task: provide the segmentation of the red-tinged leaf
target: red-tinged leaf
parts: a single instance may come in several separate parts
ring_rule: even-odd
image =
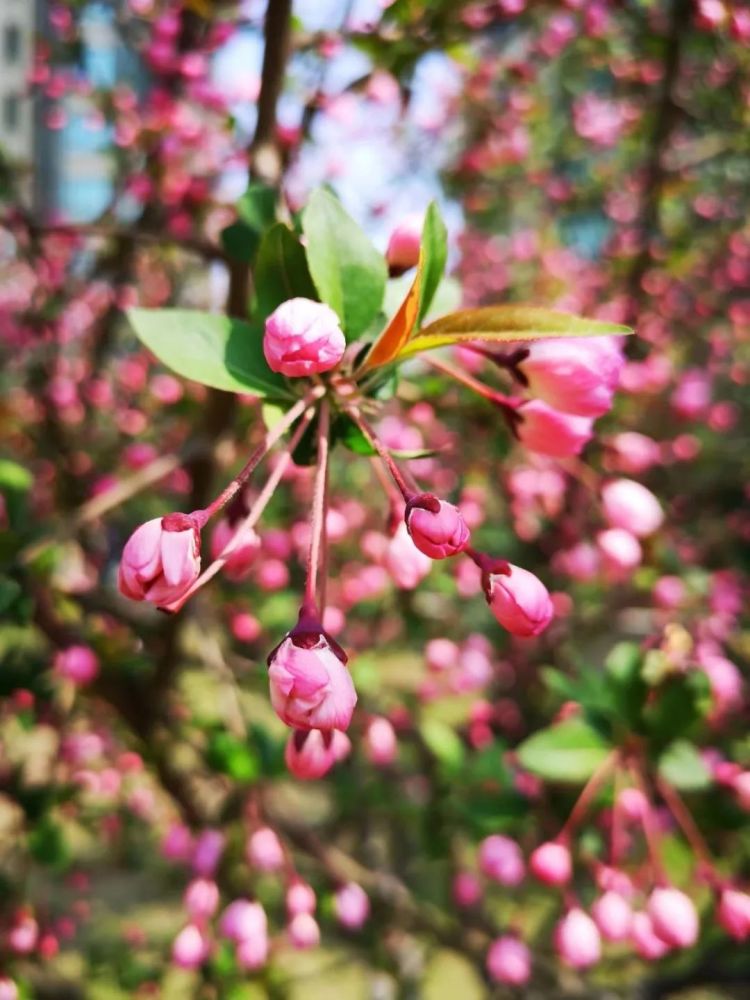
[[[420,304],[422,265],[422,254],[414,281],[402,303],[388,325],[373,345],[361,370],[366,371],[387,364],[399,355],[410,336],[417,321]]]
[[[576,337],[633,334],[632,328],[620,324],[590,319],[538,307],[517,305],[483,307],[459,311],[440,318],[419,331],[401,346],[398,356],[400,360],[430,349],[478,340],[497,343],[505,343],[557,337]]]

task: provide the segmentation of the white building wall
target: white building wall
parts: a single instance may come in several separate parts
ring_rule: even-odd
[[[36,0],[0,0],[0,149],[11,161],[26,163],[32,160],[34,148],[34,119],[32,102],[28,94],[27,76],[33,57]]]

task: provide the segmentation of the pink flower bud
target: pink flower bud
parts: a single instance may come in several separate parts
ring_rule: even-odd
[[[529,347],[530,355],[519,364],[520,372],[526,377],[530,394],[562,412],[592,418],[601,416],[611,408],[624,358],[619,343],[610,337],[564,338],[533,342]]]
[[[609,941],[616,942],[625,940],[630,936],[632,925],[632,909],[628,900],[620,894],[614,891],[607,891],[592,905],[592,915],[603,937]]]
[[[365,738],[365,745],[367,756],[372,763],[378,766],[387,766],[393,762],[397,753],[397,740],[393,726],[387,718],[377,717],[371,720],[367,727]]]
[[[213,880],[202,878],[195,879],[187,886],[184,897],[184,902],[190,919],[196,923],[200,923],[213,916],[219,904],[219,892],[217,884]]]
[[[8,933],[8,945],[15,954],[28,955],[32,953],[37,945],[39,937],[39,927],[36,919],[28,913],[21,913]]]
[[[419,258],[423,221],[423,215],[413,214],[406,217],[396,226],[391,234],[386,252],[386,259],[392,276],[396,276],[417,265]]]
[[[750,894],[734,889],[724,889],[721,894],[717,914],[717,920],[730,936],[736,940],[743,941],[750,936]]]
[[[617,805],[624,815],[630,822],[639,823],[646,817],[649,811],[649,803],[647,797],[638,788],[632,787],[628,787],[621,790],[617,799]]]
[[[553,457],[562,458],[578,455],[593,435],[593,421],[591,417],[577,416],[563,413],[537,399],[521,405],[516,412],[522,418],[518,423],[516,428],[519,439],[523,445],[532,451]]]
[[[603,559],[606,570],[614,579],[620,579],[629,576],[641,563],[643,556],[641,547],[636,537],[626,530],[618,528],[613,528],[600,532],[596,537],[596,542]]]
[[[570,881],[572,873],[572,861],[569,849],[564,845],[554,841],[541,844],[531,855],[529,865],[532,874],[538,879],[548,885],[562,885]]]
[[[274,371],[290,377],[306,376],[327,371],[336,366],[344,354],[346,343],[337,315],[329,306],[299,296],[283,303],[266,319],[263,346],[265,356],[270,368]]]
[[[181,824],[173,823],[169,828],[161,843],[161,852],[166,859],[173,861],[187,861],[193,853],[194,847],[192,836],[188,828]]]
[[[316,624],[296,626],[269,656],[269,676],[271,700],[275,710],[283,722],[298,729],[345,730],[349,725],[358,698],[346,662],[346,656],[340,646]]]
[[[340,887],[335,894],[334,907],[336,917],[343,926],[351,930],[357,930],[362,927],[368,918],[370,910],[370,905],[368,897],[364,890],[357,884],[353,882],[349,882]]]
[[[194,924],[188,924],[182,929],[173,942],[172,953],[173,963],[182,969],[191,970],[199,968],[206,960],[210,953],[210,943],[200,928]]]
[[[192,868],[195,873],[204,876],[211,876],[216,868],[223,852],[225,840],[224,836],[220,831],[212,830],[206,830],[197,838],[192,859]]]
[[[593,920],[581,908],[572,908],[559,922],[555,931],[555,946],[562,960],[574,968],[587,968],[599,961],[601,954],[601,940],[599,932]]]
[[[456,555],[464,549],[469,541],[470,533],[458,508],[430,494],[422,494],[408,502],[406,512],[406,524],[412,540],[417,548],[432,559],[442,559]]]
[[[491,945],[487,955],[486,964],[490,977],[497,982],[519,986],[524,984],[529,980],[531,972],[531,954],[525,943],[513,935],[506,935],[495,940]]]
[[[255,530],[242,530],[240,534],[241,522],[232,523],[228,517],[223,517],[216,525],[211,536],[211,557],[215,560],[219,558],[227,547],[231,545],[229,553],[223,558],[227,559],[222,570],[228,579],[237,582],[246,578],[260,550],[261,541]]]
[[[521,883],[525,875],[525,866],[522,853],[517,843],[508,837],[501,835],[492,835],[481,842],[479,853],[479,865],[482,872],[488,877],[502,885],[509,887],[517,886]]]
[[[299,880],[295,880],[289,887],[286,894],[286,906],[289,916],[293,917],[299,914],[304,913],[313,914],[316,908],[317,902],[315,893],[311,886]]]
[[[432,564],[432,560],[417,548],[409,533],[406,524],[402,522],[388,543],[383,555],[383,564],[394,583],[401,590],[413,590],[430,571]]]
[[[296,730],[289,738],[285,751],[285,762],[290,772],[300,780],[313,780],[321,778],[332,768],[334,764],[348,755],[351,749],[351,743],[346,734],[337,730]]]
[[[673,887],[655,889],[648,900],[647,911],[652,921],[654,932],[670,946],[682,948],[690,947],[696,942],[699,932],[699,922],[697,912],[691,899],[684,893]]]
[[[652,920],[648,913],[642,911],[632,914],[632,940],[638,955],[647,960],[658,960],[670,951],[670,945],[655,933]]]
[[[521,637],[527,637],[539,635],[547,628],[554,616],[554,607],[548,591],[539,579],[529,571],[507,563],[510,573],[489,573],[485,581],[485,595],[489,606],[497,621],[512,634]]]
[[[320,929],[314,917],[309,913],[299,913],[292,918],[287,927],[287,933],[290,941],[295,949],[304,950],[316,947],[320,941]]]
[[[267,934],[267,919],[265,911],[260,903],[254,902],[244,899],[236,899],[226,907],[219,921],[219,930],[222,936],[237,943],[249,940],[264,938]]]
[[[652,589],[652,596],[655,604],[662,609],[673,610],[684,604],[687,596],[687,588],[680,577],[672,575],[664,575],[657,580]]]
[[[261,968],[267,962],[269,950],[269,943],[267,934],[265,932],[254,937],[249,937],[238,942],[236,949],[236,960],[241,969],[252,971]]]
[[[604,515],[611,527],[623,529],[638,537],[646,537],[654,533],[661,526],[664,516],[661,506],[653,493],[639,483],[628,479],[620,479],[607,482],[602,489],[602,502]]]
[[[4,976],[0,976],[0,1000],[18,1000],[19,995],[17,987],[14,981]]]
[[[200,574],[200,535],[198,527],[192,515],[178,513],[150,520],[136,529],[126,544],[120,562],[118,584],[120,590],[125,596],[138,601],[144,600],[157,605],[166,605],[181,598]]]
[[[91,683],[99,673],[99,661],[93,650],[86,646],[80,645],[74,645],[58,652],[55,657],[54,664],[54,670],[60,676],[80,685]]]
[[[264,827],[254,831],[247,842],[245,851],[248,862],[260,871],[271,872],[280,870],[284,864],[284,851],[281,843],[276,833],[269,827]]]
[[[458,872],[453,880],[452,887],[452,893],[453,899],[457,906],[464,908],[473,906],[482,898],[482,888],[479,879],[472,872]]]

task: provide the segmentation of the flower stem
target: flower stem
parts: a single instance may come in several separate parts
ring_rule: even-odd
[[[646,809],[642,820],[642,824],[655,881],[658,885],[664,885],[668,882],[661,855],[658,832],[654,820],[654,811],[651,797],[643,774],[640,766],[636,765],[631,769],[636,785],[643,795],[646,801]]]
[[[237,494],[256,467],[268,452],[312,402],[325,392],[325,388],[316,386],[290,408],[284,415],[266,434],[263,440],[253,452],[243,468],[205,510],[194,512],[194,517],[199,521],[199,527],[203,527],[212,516],[219,511]]]
[[[374,430],[364,418],[356,407],[347,406],[346,411],[375,450],[390,473],[404,500],[407,502],[417,494],[415,490],[409,487],[404,476],[388,451],[377,436]]]
[[[469,374],[458,369],[437,358],[425,358],[424,362],[444,374],[470,389],[491,402],[501,407],[515,410],[518,402],[514,397],[510,397],[484,384]]]
[[[582,820],[592,801],[600,791],[602,786],[617,763],[619,758],[617,750],[612,750],[595,770],[586,784],[558,835],[558,840],[566,841],[579,825]]]
[[[669,809],[681,828],[699,863],[699,867],[710,881],[720,883],[720,879],[716,871],[706,843],[698,828],[692,815],[675,789],[665,780],[657,776],[656,781],[657,787]]]
[[[328,488],[328,478],[330,447],[330,407],[328,401],[324,399],[320,408],[317,432],[317,463],[314,487],[311,522],[311,534],[308,558],[304,605],[309,608],[318,607],[322,613],[325,608],[325,572],[319,572],[326,558],[326,546],[327,534],[326,527]],[[323,581],[320,585],[319,578]]]
[[[168,605],[163,606],[159,609],[171,613],[179,611],[195,592],[216,575],[224,566],[233,552],[240,546],[257,523],[291,462],[293,453],[312,420],[315,412],[311,406],[304,414],[287,447],[280,455],[276,465],[247,515],[237,528],[232,538],[219,555],[195,581],[184,595]]]

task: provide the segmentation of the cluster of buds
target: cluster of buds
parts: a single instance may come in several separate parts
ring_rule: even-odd
[[[176,824],[169,828],[162,843],[162,852],[170,861],[185,865],[191,870],[191,878],[182,897],[187,920],[172,943],[172,962],[182,969],[197,969],[210,959],[219,940],[232,945],[238,967],[247,971],[255,971],[267,965],[274,943],[266,910],[258,900],[244,897],[231,898],[222,905],[222,895],[216,879],[216,873],[226,848],[225,837],[217,830],[205,830],[195,838],[186,827]],[[278,938],[280,944],[283,938],[297,950],[307,950],[316,947],[320,940],[320,929],[315,915],[318,903],[316,891],[296,873],[290,854],[275,831],[254,817],[252,827],[244,842],[244,862],[251,872],[280,880],[283,884],[286,914],[285,933]],[[339,881],[333,887],[333,914],[340,925],[348,931],[358,931],[368,920],[370,909],[369,897],[356,882]]]
[[[306,430],[315,434],[317,453],[305,592],[298,621],[267,658],[271,701],[280,719],[293,730],[285,757],[290,770],[300,778],[319,778],[350,751],[347,731],[358,700],[344,651],[324,627],[329,465],[332,418],[343,415],[355,425],[381,463],[380,477],[389,498],[391,539],[383,558],[399,586],[414,586],[435,561],[465,556],[479,568],[487,604],[500,625],[516,637],[529,638],[542,634],[554,617],[554,605],[545,585],[528,570],[474,549],[469,524],[458,506],[419,487],[410,471],[399,463],[364,415],[369,402],[358,379],[364,367],[348,369],[345,339],[336,313],[325,304],[299,297],[283,302],[266,320],[263,350],[270,368],[291,380],[304,379],[305,392],[265,436],[238,475],[206,509],[153,519],[137,529],[125,545],[119,571],[119,588],[124,595],[174,613],[209,579],[222,569],[230,580],[243,580],[256,557],[260,543],[254,529]],[[490,359],[533,397],[508,397],[441,361],[428,362],[499,406],[515,436],[533,450],[558,457],[576,454],[591,435],[593,420],[610,407],[623,357],[618,343],[610,337],[549,341],[501,354],[477,346],[459,349],[473,367]],[[281,437],[294,427],[292,438],[254,504],[248,506],[243,489],[251,473]],[[632,493],[616,482],[609,487],[604,501],[612,524],[631,523]],[[201,533],[210,519],[226,508],[212,534],[210,567],[201,571]],[[415,264],[407,239],[394,240],[392,268]],[[650,510],[651,523],[661,512]]]

